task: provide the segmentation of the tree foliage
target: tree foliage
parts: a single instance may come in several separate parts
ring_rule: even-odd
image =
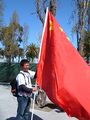
[[[34,62],[34,58],[37,58],[38,57],[39,49],[36,45],[32,43],[32,44],[29,45],[27,51],[26,55],[29,60],[33,63]]]
[[[19,53],[19,48],[21,41],[22,43],[23,28],[19,23],[17,17],[18,19],[18,16],[16,12],[14,12],[12,16],[12,17],[11,21],[9,25],[4,27],[1,29],[1,33],[0,40],[1,40],[4,47],[5,58],[6,57],[7,58],[7,62],[11,63],[12,60],[13,62],[14,57],[16,57]]]

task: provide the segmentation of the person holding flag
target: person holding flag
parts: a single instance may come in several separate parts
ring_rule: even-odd
[[[17,84],[18,88],[18,93],[17,100],[18,104],[17,113],[16,120],[27,120],[31,119],[29,117],[29,111],[31,103],[31,94],[37,90],[37,87],[32,87],[31,80],[31,79],[36,78],[36,75],[34,71],[29,70],[29,61],[26,59],[22,59],[20,63],[21,69],[19,73],[16,78],[17,82],[18,86]]]

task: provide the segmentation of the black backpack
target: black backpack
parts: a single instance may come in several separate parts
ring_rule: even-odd
[[[10,82],[11,88],[11,92],[13,96],[17,97],[18,95],[18,91],[16,78],[15,78]]]
[[[18,95],[18,85],[15,77],[10,83],[11,88],[11,92],[14,97],[17,97]],[[20,74],[21,74],[25,77],[23,73],[21,71]]]

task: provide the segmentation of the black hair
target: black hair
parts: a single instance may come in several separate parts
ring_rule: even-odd
[[[27,63],[29,63],[29,60],[25,59],[22,59],[20,63],[20,66],[22,66]]]

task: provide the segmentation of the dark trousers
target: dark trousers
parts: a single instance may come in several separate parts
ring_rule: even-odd
[[[18,104],[17,113],[16,120],[29,120],[29,112],[31,101],[30,97],[20,96],[17,97]]]

